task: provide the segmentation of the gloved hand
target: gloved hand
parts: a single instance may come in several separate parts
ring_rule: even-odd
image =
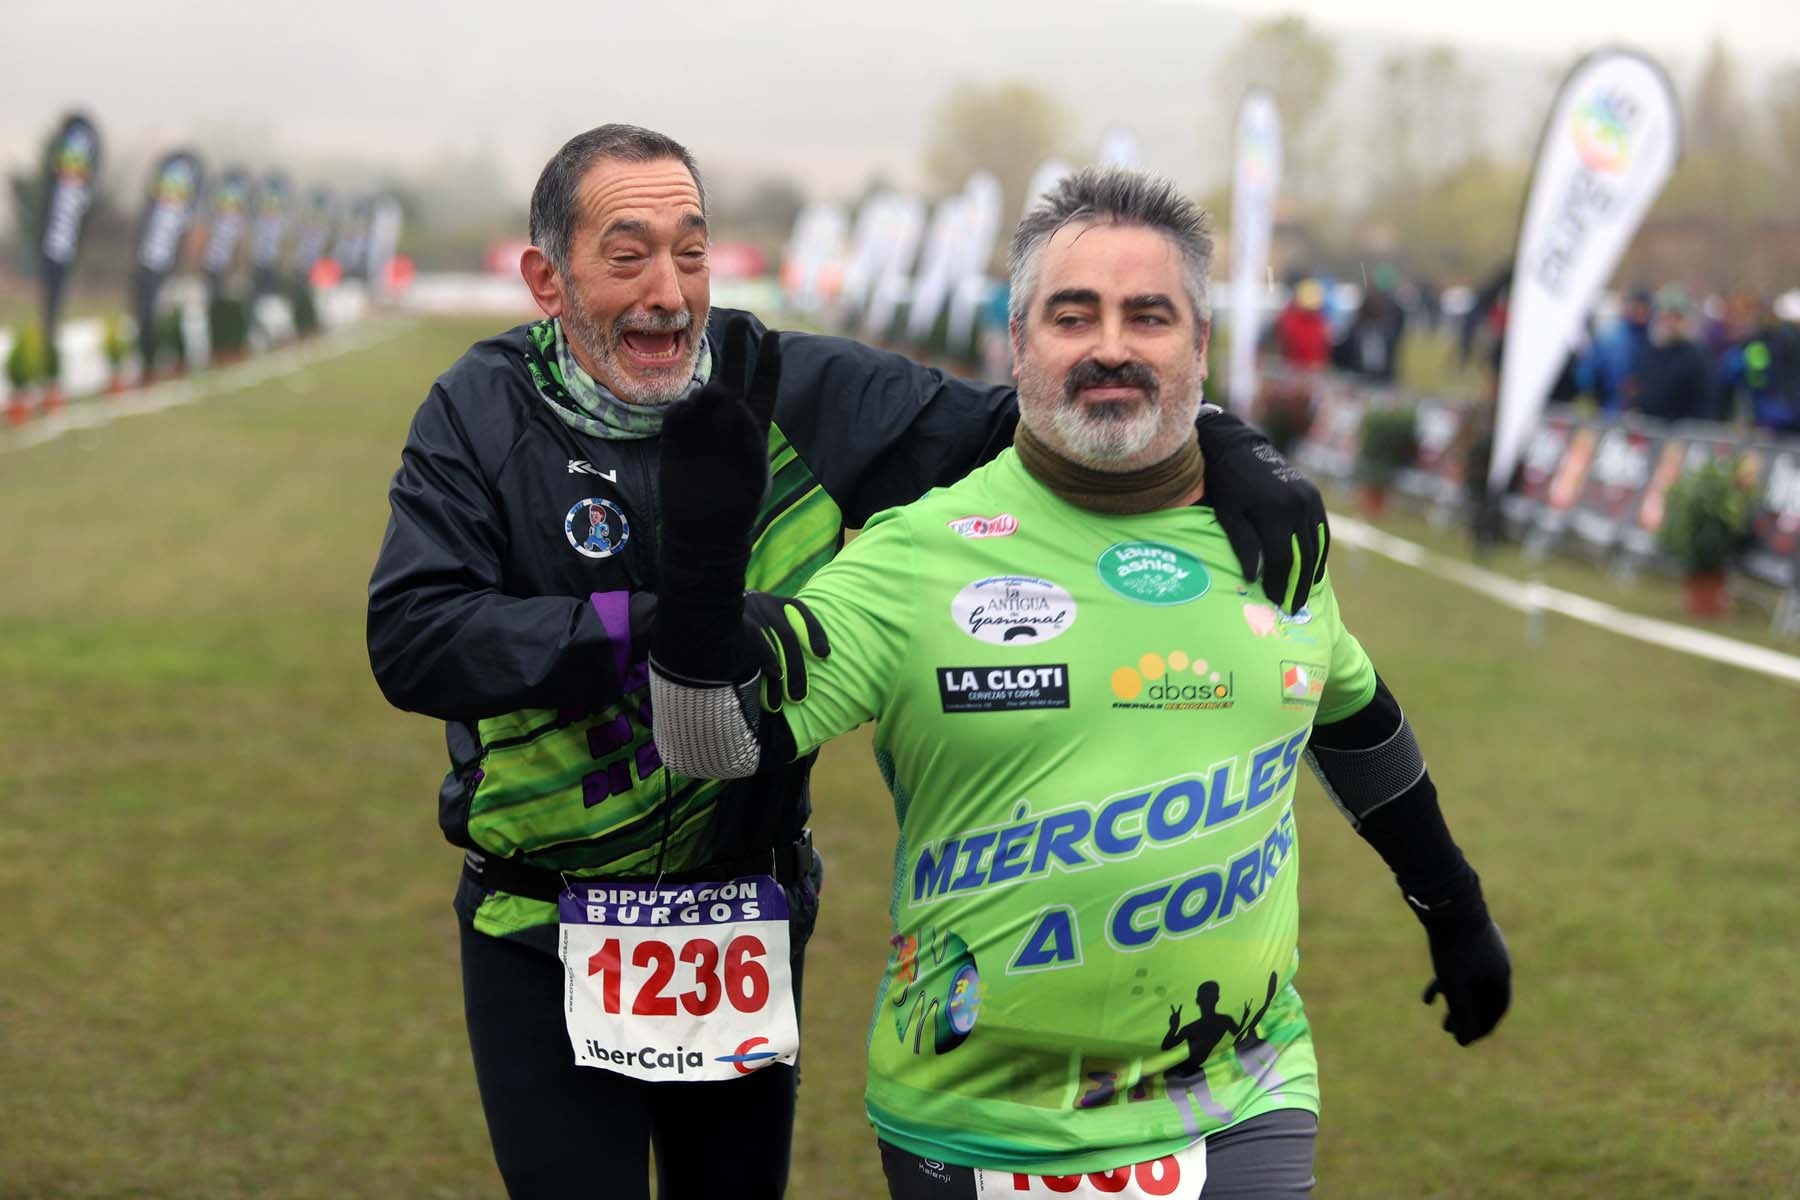
[[[1198,439],[1205,462],[1206,500],[1211,503],[1248,580],[1260,577],[1267,597],[1290,615],[1305,605],[1313,585],[1322,579],[1329,546],[1329,531],[1324,505],[1318,490],[1284,460],[1264,436],[1230,413],[1212,410],[1197,421]]]
[[[1465,1047],[1491,1032],[1507,1010],[1511,995],[1511,963],[1504,937],[1487,912],[1476,873],[1465,865],[1463,875],[1430,904],[1410,894],[1407,898],[1426,930],[1434,973],[1421,998],[1428,1006],[1441,994],[1448,1008],[1442,1027]]]
[[[744,593],[743,625],[761,667],[764,707],[777,712],[785,701],[802,702],[808,693],[806,657],[821,659],[829,657],[829,644],[822,626],[805,603],[795,598],[754,591]],[[641,660],[650,652],[651,634],[655,626],[657,602],[656,593],[634,592],[630,596],[631,660]],[[804,646],[788,611],[798,615],[806,633]]]
[[[754,648],[762,639],[745,637],[743,623],[744,579],[751,548],[751,538],[768,488],[767,427],[779,378],[778,334],[766,331],[752,366],[750,328],[740,321],[729,328],[710,381],[694,395],[672,404],[665,416],[660,440],[661,548],[657,616],[651,639],[651,656],[663,673],[695,684],[743,682],[754,672]]]
[[[750,590],[744,596],[744,622],[755,633],[762,670],[764,707],[771,711],[778,711],[785,700],[798,703],[805,699],[808,692],[806,657],[825,658],[829,656],[829,644],[823,628],[808,607],[799,599]],[[805,630],[806,642],[804,650],[789,613],[790,609],[798,615]]]

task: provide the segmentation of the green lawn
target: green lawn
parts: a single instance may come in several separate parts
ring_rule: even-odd
[[[388,708],[371,682],[361,640],[366,576],[385,520],[385,489],[412,411],[430,381],[484,327],[443,321],[273,383],[0,456],[0,736],[10,756],[0,792],[0,904],[12,931],[0,944],[0,1197],[478,1197],[499,1195],[463,1040],[451,895],[458,859],[434,828],[440,727]],[[1791,1016],[1800,829],[1794,745],[1800,690],[1550,617],[1541,643],[1526,643],[1520,617],[1450,585],[1345,546],[1332,561],[1346,615],[1411,713],[1458,835],[1482,874],[1517,961],[1516,1007],[1493,1039],[1459,1050],[1417,1000],[1428,973],[1423,936],[1375,859],[1306,780],[1298,807],[1305,845],[1303,990],[1315,1024],[1326,1099],[1317,1167],[1324,1197],[1775,1196],[1800,1189],[1800,1023]],[[863,1037],[884,946],[892,816],[860,735],[828,749],[816,777],[817,831],[829,864],[824,912],[808,963],[807,1037],[793,1195],[815,1198],[883,1195],[860,1103]]]

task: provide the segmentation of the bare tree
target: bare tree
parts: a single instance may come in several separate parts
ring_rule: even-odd
[[[1032,171],[1044,158],[1063,151],[1062,137],[1069,124],[1066,111],[1052,96],[1031,84],[1014,81],[988,86],[959,83],[934,113],[925,164],[929,181],[939,195],[959,191],[973,170],[986,168],[1000,181],[1003,193],[1002,213],[1016,213],[1022,207]]]
[[[1333,176],[1331,131],[1320,118],[1326,111],[1324,104],[1336,83],[1339,67],[1336,51],[1328,37],[1311,29],[1303,17],[1285,16],[1255,24],[1223,58],[1224,66],[1219,75],[1227,112],[1235,112],[1239,100],[1251,86],[1260,86],[1271,92],[1282,119],[1284,152],[1283,191],[1304,201],[1318,198]]]

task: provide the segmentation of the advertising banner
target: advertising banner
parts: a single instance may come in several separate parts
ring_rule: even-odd
[[[309,277],[315,265],[325,254],[335,232],[336,210],[335,197],[329,188],[321,186],[310,189],[298,219],[298,229],[292,245],[291,264],[294,272],[303,279]]]
[[[253,202],[249,253],[253,289],[259,294],[274,291],[278,284],[279,265],[289,217],[291,189],[287,177],[278,170],[265,176],[256,189]]]
[[[1677,161],[1680,136],[1679,105],[1667,77],[1655,63],[1635,53],[1603,50],[1580,62],[1562,86],[1543,134],[1523,218],[1510,291],[1489,482],[1491,488],[1503,491],[1587,314]]]
[[[79,113],[66,117],[46,146],[41,183],[41,202],[39,216],[39,273],[42,284],[43,328],[46,341],[53,342],[67,275],[76,257],[86,217],[92,205],[101,159],[101,144],[95,124]]]
[[[209,294],[215,297],[219,294],[237,259],[239,247],[248,228],[251,186],[248,174],[240,168],[228,168],[215,183],[211,191],[209,210],[210,215],[206,241],[202,253],[201,267],[207,277]]]
[[[1279,113],[1269,92],[1255,88],[1246,94],[1239,108],[1235,139],[1231,235],[1230,355],[1228,377],[1229,402],[1234,411],[1248,417],[1255,398],[1255,354],[1260,325],[1260,303],[1264,294],[1275,203],[1282,169],[1282,148]]]
[[[132,301],[141,357],[147,368],[151,364],[156,302],[163,282],[177,266],[186,234],[192,225],[204,182],[204,168],[199,156],[189,149],[178,149],[165,154],[153,167],[139,223],[132,269]]]

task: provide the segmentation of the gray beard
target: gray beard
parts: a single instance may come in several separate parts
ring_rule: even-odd
[[[617,326],[611,331],[603,331],[583,307],[571,299],[561,317],[567,335],[589,354],[597,369],[596,381],[613,393],[616,398],[628,404],[649,407],[665,406],[686,396],[692,381],[701,347],[700,337],[691,335],[686,355],[668,368],[671,374],[667,382],[655,390],[635,390],[629,394],[615,383],[624,378],[618,359],[618,349],[624,330]],[[687,331],[691,333],[697,325],[691,314]],[[655,385],[635,385],[636,389]]]

